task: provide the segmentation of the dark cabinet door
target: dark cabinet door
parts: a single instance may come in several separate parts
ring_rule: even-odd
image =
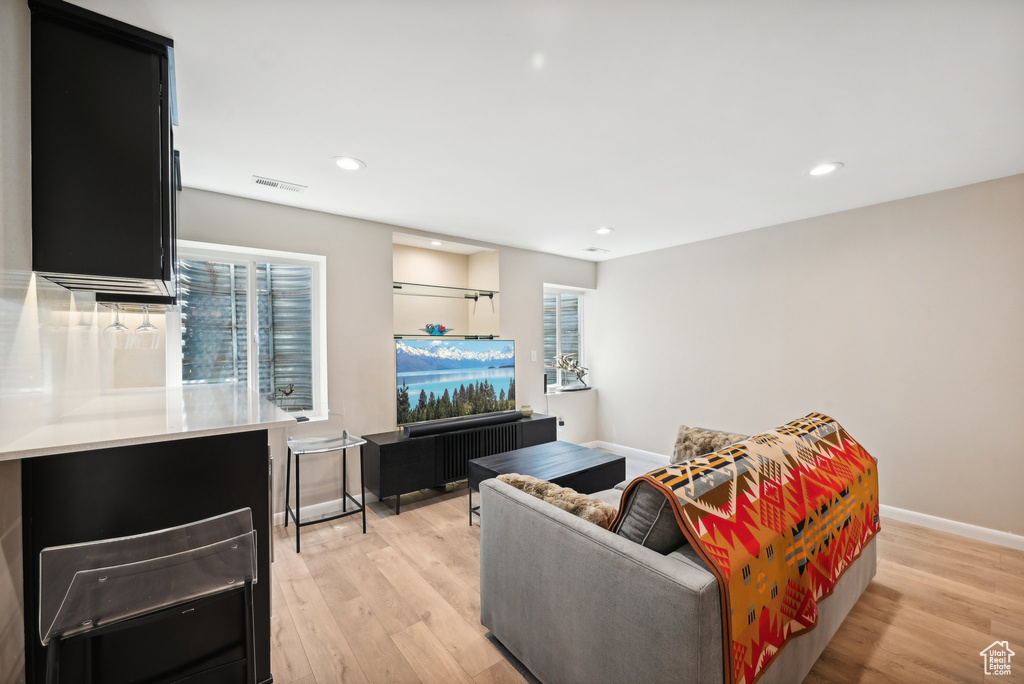
[[[258,580],[254,588],[255,654],[258,683],[270,682],[270,556],[267,431],[260,430],[25,459],[22,466],[23,543],[27,683],[44,684],[46,651],[40,642],[38,619],[39,552],[46,547],[134,535],[190,523],[239,509],[250,508],[256,532]],[[239,667],[226,665],[242,656],[242,604],[238,593],[226,595],[196,611],[165,616],[160,621],[99,637],[88,651],[86,641],[71,642],[61,653],[60,681],[69,684],[88,680],[82,674],[88,653],[92,661],[93,682],[138,682],[167,681],[166,674],[178,671],[196,671],[223,664],[224,668],[201,681],[240,684],[245,679]]]
[[[107,19],[105,25],[84,16],[89,13],[55,3],[33,2],[31,58],[32,106],[33,269],[40,272],[157,281],[173,287],[172,153],[169,108],[168,45],[132,36]]]
[[[557,440],[557,426],[555,417],[536,414],[533,416],[521,421],[522,436],[521,441],[520,448],[539,445],[545,443],[552,442]]]
[[[438,483],[435,478],[435,438],[431,436],[403,441],[381,447],[380,464],[380,490],[379,494],[381,498],[431,487]]]

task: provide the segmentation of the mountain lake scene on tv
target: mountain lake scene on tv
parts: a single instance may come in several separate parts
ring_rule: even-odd
[[[507,340],[396,340],[397,415],[399,424],[481,414],[515,409],[515,361],[514,342]]]

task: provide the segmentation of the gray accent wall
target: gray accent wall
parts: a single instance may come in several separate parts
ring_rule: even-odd
[[[1024,534],[1024,508],[1019,490],[1024,468],[1019,432],[1024,401],[1024,174],[600,263],[597,294],[587,313],[595,330],[587,357],[600,393],[597,424],[600,440],[669,455],[679,423],[747,433],[771,428],[814,410],[835,416],[878,460],[882,504],[1016,534]]]

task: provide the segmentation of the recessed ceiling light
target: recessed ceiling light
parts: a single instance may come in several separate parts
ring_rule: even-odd
[[[605,235],[609,234],[615,230],[607,226],[603,226],[596,229],[595,232],[600,235]]]
[[[343,170],[352,171],[358,171],[364,169],[367,165],[362,161],[353,157],[343,156],[339,156],[333,158],[337,166]]]
[[[442,242],[438,240],[432,240],[430,244],[434,246],[441,246],[442,244]]]
[[[809,175],[816,176],[827,175],[843,168],[844,164],[841,162],[830,162],[826,163],[823,163],[816,166],[809,171]]]

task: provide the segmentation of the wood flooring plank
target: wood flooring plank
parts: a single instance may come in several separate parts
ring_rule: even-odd
[[[868,589],[893,592],[898,600],[904,600],[939,617],[950,616],[954,619],[979,625],[986,620],[999,619],[1024,627],[1024,597],[1006,598],[989,591],[932,574],[918,568],[883,558],[879,563],[875,582]]]
[[[952,682],[956,680],[940,677],[923,679],[913,664],[908,663],[884,650],[876,648],[870,644],[857,643],[847,634],[839,635],[844,631],[842,626],[804,680],[805,684],[816,682],[831,684],[891,684],[896,681],[911,684],[915,682]],[[836,639],[842,639],[843,648],[832,646]]]
[[[307,574],[291,579],[281,579],[281,587],[304,647],[311,670],[318,682],[368,684],[355,655],[331,612],[311,575]]]
[[[420,684],[420,679],[362,597],[356,597],[349,601],[331,604],[331,610],[352,648],[368,680],[373,684]]]
[[[333,684],[338,678],[335,659],[359,671],[343,675],[358,681],[469,682],[476,684],[517,684],[524,680],[483,635],[487,631],[479,622],[479,526],[469,527],[465,487],[442,494],[426,492],[411,496],[400,517],[387,510],[368,513],[368,535],[353,518],[303,528],[303,553],[296,556],[292,532],[275,529],[275,623],[272,647],[275,680],[283,684]],[[813,684],[904,682],[986,682],[978,651],[997,639],[1024,645],[1024,552],[883,518],[877,575],[805,679]],[[304,674],[303,659],[316,676]]]
[[[453,512],[445,511],[443,506],[418,509],[414,514],[426,523],[424,531],[433,537],[432,541],[442,562],[454,571],[476,591],[480,591],[479,569],[480,565],[479,548],[479,527],[470,528],[465,518],[458,518]]]
[[[473,627],[481,634],[486,634],[488,630],[480,622],[480,595],[461,575],[440,560],[435,551],[435,544],[426,536],[401,529],[398,525],[382,523],[377,529],[381,535],[388,539],[390,545],[398,550],[407,560],[413,564],[428,583]],[[479,569],[475,568],[475,572],[478,585],[479,579]]]
[[[402,630],[420,621],[418,612],[410,606],[397,590],[366,555],[356,550],[347,550],[340,548],[336,550],[340,555],[339,566],[389,634]]]
[[[287,684],[301,680],[313,674],[302,644],[301,636],[295,626],[293,619],[278,578],[272,573],[272,593],[273,608],[271,620],[271,668],[276,683]]]
[[[317,530],[318,534],[317,544],[319,545],[338,540],[362,536],[362,518],[358,513],[347,517],[318,524],[310,527]],[[367,534],[372,531],[375,517],[368,512],[367,519]],[[304,528],[303,533],[309,528]]]
[[[393,548],[389,547],[370,553],[370,557],[384,575],[421,617],[425,624],[470,676],[475,676],[502,658],[499,652],[446,601],[433,588],[402,555]]]
[[[517,672],[515,668],[504,659],[474,677],[475,684],[522,684],[526,681],[524,677]]]
[[[961,557],[974,558],[983,558],[988,562],[994,562],[1000,565],[1000,569],[1017,572],[1024,567],[1024,550],[1014,549],[946,532],[930,529],[904,522],[882,518],[883,530],[892,530],[896,535],[916,539],[927,545],[957,552]]]
[[[420,622],[390,636],[407,660],[416,671],[423,684],[474,684],[469,676],[424,623]]]
[[[341,603],[359,597],[359,591],[349,579],[344,570],[344,562],[343,555],[336,551],[327,551],[321,550],[317,552],[308,552],[304,553],[303,559],[308,569],[328,604]]]
[[[977,662],[979,652],[992,643],[993,639],[987,627],[983,632],[956,621],[951,615],[948,619],[938,619],[932,614],[910,605],[894,606],[891,601],[876,593],[865,592],[857,605],[880,615],[886,615],[886,624],[933,640],[938,644],[944,644],[942,651],[944,659],[959,658],[968,665],[968,669]]]
[[[842,646],[837,648],[833,638],[826,650],[833,650],[833,655],[843,656],[845,651],[863,665],[866,672],[881,672],[889,677],[889,681],[912,682],[957,682],[972,681],[973,676],[978,672],[977,663],[972,667],[958,658],[953,660],[945,659],[937,640],[929,640],[930,634],[924,638],[888,624],[886,620],[873,617],[867,610],[861,608],[856,615],[852,611],[842,626],[843,635]]]
[[[300,554],[295,553],[294,538],[282,527],[275,527],[274,532],[274,556],[273,569],[276,575],[281,579],[298,577],[308,575],[309,571],[302,559]]]
[[[1024,596],[1024,578],[1019,578],[993,568],[970,562],[965,556],[944,551],[926,551],[918,548],[909,549],[891,540],[879,539],[878,548],[883,557],[896,563],[923,570],[931,574],[994,593],[1015,597]]]
[[[990,632],[990,636],[993,640],[1007,640],[1014,645],[1024,645],[1024,627],[1020,621],[1010,622],[1002,619],[994,618],[991,623]],[[1023,665],[1021,669],[1024,669]]]

